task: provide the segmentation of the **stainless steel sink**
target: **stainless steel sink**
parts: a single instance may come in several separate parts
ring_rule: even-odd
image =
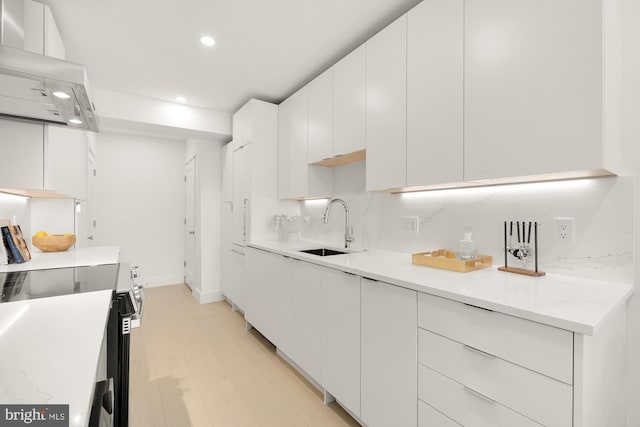
[[[346,254],[350,253],[351,252],[347,252],[328,248],[317,248],[315,249],[311,249],[303,250],[299,251],[302,252],[307,253],[319,256],[328,256]]]

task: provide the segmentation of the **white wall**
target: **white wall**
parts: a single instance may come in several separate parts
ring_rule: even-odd
[[[223,300],[221,281],[221,239],[220,216],[222,195],[220,166],[222,144],[218,141],[194,139],[189,139],[186,143],[186,150],[185,163],[195,156],[196,160],[196,257],[196,270],[195,275],[196,287],[193,291],[195,297],[201,303]]]
[[[334,172],[334,194],[349,203],[357,246],[409,253],[433,250],[441,248],[456,249],[465,225],[473,225],[473,236],[482,254],[494,256],[494,265],[503,265],[503,221],[539,221],[540,264],[543,271],[628,282],[633,279],[633,209],[634,177],[627,177],[449,190],[394,195],[390,194],[365,192],[364,161],[357,164],[336,168]],[[342,243],[344,232],[344,212],[339,205],[332,208],[329,224],[323,225],[320,220],[327,201],[308,201],[303,203],[302,214],[311,216],[311,220],[302,235],[306,238]],[[571,217],[575,219],[575,246],[570,253],[560,252],[554,248],[552,232],[554,217]],[[418,216],[420,221],[420,234],[404,230],[404,216]]]
[[[183,283],[185,194],[184,177],[185,142],[180,141],[123,134],[101,132],[97,138],[98,163],[95,193],[97,208],[94,246],[106,246],[115,245],[121,247],[121,260],[140,266],[141,280],[151,286]]]
[[[636,175],[640,177],[640,54],[640,3],[636,0],[622,0],[621,10],[622,24],[622,134],[624,167]],[[640,296],[636,293],[628,303],[627,330],[627,336],[628,350],[627,354],[628,370],[627,374],[628,382],[628,399],[627,422],[628,427],[640,426]],[[640,277],[640,226],[640,188],[636,187],[635,200],[635,281],[637,290]]]
[[[41,230],[51,234],[63,234],[76,232],[75,221],[75,204],[73,199],[43,199],[33,198],[30,202],[31,210],[30,214],[31,218],[30,223],[30,236]],[[41,253],[40,249],[29,246],[33,253]],[[30,245],[31,237],[28,238]]]

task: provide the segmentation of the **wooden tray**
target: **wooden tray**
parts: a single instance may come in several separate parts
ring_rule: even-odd
[[[412,254],[412,262],[413,264],[437,268],[460,272],[467,272],[489,267],[492,265],[492,256],[480,255],[475,259],[466,261],[458,260],[455,252],[442,249],[436,250],[436,251],[416,253]]]

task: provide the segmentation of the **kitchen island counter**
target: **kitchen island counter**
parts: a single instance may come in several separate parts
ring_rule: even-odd
[[[69,404],[69,426],[78,427],[88,425],[92,401],[106,326],[112,297],[112,291],[105,290],[78,294],[13,302],[0,304],[0,390],[0,404],[46,405],[51,404]]]

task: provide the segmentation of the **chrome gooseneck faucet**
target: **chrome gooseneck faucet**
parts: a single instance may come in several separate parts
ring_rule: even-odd
[[[328,203],[323,216],[323,223],[327,225],[329,218],[329,212],[331,207],[336,203],[340,204],[344,207],[345,211],[345,248],[350,248],[351,245],[355,240],[353,236],[353,231],[349,224],[349,208],[347,204],[344,200],[340,199],[333,199]]]

